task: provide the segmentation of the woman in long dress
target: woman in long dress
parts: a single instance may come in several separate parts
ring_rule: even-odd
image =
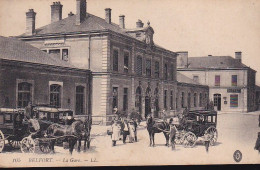
[[[131,122],[130,120],[128,124],[129,130],[129,142],[132,143],[133,143],[134,139],[135,141],[135,136],[136,128],[135,123],[132,119]]]
[[[111,135],[112,139],[112,146],[116,146],[116,141],[118,141],[120,136],[121,131],[121,127],[119,123],[117,122],[119,121],[114,121],[114,123],[112,125],[112,137]]]

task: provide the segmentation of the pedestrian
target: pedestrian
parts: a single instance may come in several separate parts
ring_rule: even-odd
[[[126,119],[124,119],[123,122],[122,131],[123,129],[123,142],[125,145],[126,142],[126,138],[128,134],[129,136],[129,127]]]
[[[260,113],[259,115],[259,128],[260,126]]]
[[[35,132],[38,132],[40,130],[40,126],[38,120],[36,119],[36,115],[33,115],[33,110],[32,103],[30,100],[28,103],[28,106],[25,107],[25,115],[24,119],[31,123],[33,128],[34,128]]]
[[[129,131],[129,142],[132,143],[133,143],[133,142],[135,138],[135,134],[136,128],[133,117],[128,123]]]
[[[112,137],[111,135],[112,141],[112,146],[116,146],[116,141],[118,141],[120,136],[121,130],[120,123],[119,125],[118,121],[114,121],[114,123],[112,125]]]
[[[257,150],[258,150],[259,155],[260,153],[260,132],[258,132],[258,137],[256,141],[256,143],[254,149]]]
[[[170,139],[172,150],[175,150],[175,137],[178,130],[177,130],[176,126],[172,123],[170,125]]]
[[[205,134],[204,139],[205,147],[207,154],[209,150],[210,138],[210,134]]]

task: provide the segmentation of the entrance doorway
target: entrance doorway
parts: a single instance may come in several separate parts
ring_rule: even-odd
[[[145,104],[145,119],[149,113],[150,115],[151,113],[151,89],[149,87],[146,89]]]
[[[141,94],[142,92],[140,87],[139,86],[136,90],[136,91],[135,106],[137,111],[138,111],[141,116],[142,114],[142,95]]]
[[[221,111],[221,94],[214,94],[214,107],[217,107],[217,111]]]
[[[154,117],[157,118],[158,118],[159,108],[159,95],[158,88],[156,88],[154,94],[155,98],[154,103]]]

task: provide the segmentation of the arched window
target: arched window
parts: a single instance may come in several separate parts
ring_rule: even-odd
[[[50,106],[59,107],[61,107],[61,86],[57,84],[53,84],[51,85],[50,86]]]
[[[19,83],[18,86],[18,107],[24,108],[25,107],[29,104],[28,103],[31,99],[32,94],[31,93],[31,84],[26,82],[21,82],[23,83]]]
[[[139,87],[137,87],[136,91],[135,106],[138,110],[140,113],[141,115],[142,111],[142,101],[141,88]]]
[[[137,56],[136,65],[136,74],[138,75],[142,75],[142,57],[141,56]]]
[[[77,86],[76,89],[76,107],[75,111],[76,109],[76,114],[79,115],[80,115],[84,114],[84,87],[82,86]]]

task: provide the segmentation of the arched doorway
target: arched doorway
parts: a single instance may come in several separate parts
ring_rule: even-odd
[[[154,117],[157,118],[158,118],[159,108],[159,93],[158,88],[155,88],[154,94],[155,98],[154,103]]]
[[[135,102],[135,106],[137,111],[138,111],[141,116],[142,114],[142,94],[141,96],[142,93],[140,85],[139,87],[137,87],[136,91]]]
[[[145,119],[147,115],[150,114],[151,114],[151,90],[148,86],[146,90],[145,101]]]
[[[220,111],[221,109],[221,94],[214,94],[214,107],[217,107],[217,111]]]

